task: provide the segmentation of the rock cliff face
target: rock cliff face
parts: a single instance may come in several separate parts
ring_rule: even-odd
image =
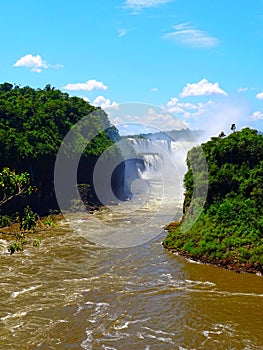
[[[128,182],[138,177],[138,173],[135,159],[125,160],[121,159],[121,154],[117,155],[115,154],[108,158],[102,172],[94,178],[94,169],[99,158],[95,156],[86,156],[82,157],[78,167],[77,176],[78,192],[83,203],[74,201],[75,188],[69,189],[65,188],[71,198],[68,202],[70,206],[62,209],[67,210],[73,209],[74,210],[83,209],[83,204],[89,211],[102,205],[106,205],[117,200],[126,200],[131,196]],[[33,194],[28,198],[22,197],[8,203],[2,207],[3,212],[10,214],[20,210],[28,203],[40,216],[46,215],[50,212],[59,211],[60,209],[58,204],[54,187],[54,174],[55,158],[51,157],[47,157],[44,159],[27,159],[13,167],[18,172],[28,172],[31,176],[31,182],[35,189]],[[118,164],[114,170],[107,169],[107,165],[116,162]],[[127,167],[130,175],[127,178]],[[72,209],[70,204],[72,200]],[[60,181],[63,182],[63,177]]]

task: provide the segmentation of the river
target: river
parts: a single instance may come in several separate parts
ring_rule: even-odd
[[[158,173],[156,161],[164,161],[166,154],[157,157],[156,150],[149,149],[149,141],[139,141],[140,146],[147,160],[145,172],[132,184],[133,196],[131,200],[91,214],[85,213],[71,214],[64,220],[58,221],[58,228],[36,233],[27,237],[41,236],[42,240],[39,249],[28,244],[24,251],[10,256],[7,251],[7,247],[12,238],[0,235],[0,264],[1,268],[0,291],[0,350],[58,350],[62,349],[147,350],[202,350],[259,350],[263,348],[263,278],[255,275],[237,273],[188,261],[164,249],[162,243],[166,233],[161,228],[175,217],[182,216],[182,172],[177,161],[178,177],[171,166],[164,168],[164,173]]]
[[[0,262],[1,266],[0,295],[0,350],[17,349],[21,350],[32,349],[129,349],[133,350],[176,349],[184,350],[201,349],[234,349],[239,350],[262,349],[263,341],[263,324],[262,320],[263,302],[263,278],[255,275],[240,274],[215,267],[190,262],[163,249],[161,243],[165,235],[165,231],[147,243],[129,248],[107,248],[99,247],[78,234],[66,223],[61,222],[59,229],[51,230],[41,234],[42,242],[39,248],[28,247],[21,253],[9,256],[6,249],[8,242],[1,236],[0,244],[1,248]],[[87,228],[92,226],[92,218],[85,223]],[[76,217],[71,221],[80,222],[84,221]],[[101,233],[98,225],[96,234]]]

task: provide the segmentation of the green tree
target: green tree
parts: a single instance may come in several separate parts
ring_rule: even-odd
[[[32,186],[30,186],[30,178],[29,174],[25,172],[25,173],[18,174],[13,170],[8,169],[10,168],[4,167],[0,174],[0,193],[1,197],[0,202],[0,206],[1,206],[15,197],[23,195],[27,195],[31,194],[33,190]]]

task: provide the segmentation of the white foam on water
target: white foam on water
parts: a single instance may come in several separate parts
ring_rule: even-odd
[[[170,333],[159,330],[155,330],[150,328],[146,326],[145,326],[141,328],[144,329],[148,332],[140,332],[137,334],[138,338],[143,339],[147,338],[154,339],[160,342],[172,344],[174,345],[175,344],[172,339],[171,336],[175,335],[173,334],[175,333]],[[162,335],[164,336],[159,336]]]
[[[128,328],[129,326],[130,325],[142,322],[145,322],[151,319],[149,318],[145,319],[140,319],[136,320],[126,321],[123,323],[123,321],[121,321],[117,320],[115,325],[112,327],[116,330],[119,330]],[[118,322],[120,323],[118,326]]]
[[[174,343],[171,338],[159,337],[156,336],[151,334],[145,334],[144,336],[147,338],[156,339],[158,341],[166,343],[174,344]]]
[[[36,289],[42,286],[42,284],[40,285],[34,286],[28,287],[30,288],[25,288],[20,291],[14,292],[12,292],[10,296],[11,298],[15,298],[20,295]]]
[[[167,332],[160,330],[155,330],[151,328],[144,326],[146,327],[141,327],[152,332],[156,334],[160,334],[173,336],[176,334]]]
[[[166,273],[161,275],[157,282],[160,284],[164,285],[166,289],[171,289],[169,288],[180,290],[184,290],[188,292],[197,293],[208,293],[226,296],[230,296],[237,297],[235,296],[262,298],[263,294],[262,293],[246,292],[234,292],[221,290],[217,290],[215,282],[207,281],[203,281],[186,279],[181,281],[174,279],[170,273]],[[158,294],[159,290],[157,291],[149,292],[149,294]]]
[[[117,326],[119,325],[114,325],[114,327],[112,327],[116,330],[120,330],[128,328],[129,324],[128,320],[127,322],[124,323],[124,324]]]
[[[80,344],[81,348],[82,348],[86,350],[92,350],[93,334],[92,330],[86,329],[86,334],[87,338],[86,339],[82,341],[81,346]]]
[[[216,286],[216,284],[212,282],[208,281],[207,281],[191,280],[187,279],[184,281],[192,285],[196,285],[211,286]]]
[[[19,318],[23,317],[27,315],[27,312],[17,312],[13,314],[9,313],[5,316],[1,317],[0,318],[1,321],[5,321],[9,319]]]
[[[162,274],[160,279],[158,279],[158,282],[161,283],[166,284],[164,285],[169,286],[168,283],[171,285],[180,289],[180,287],[183,289],[188,287],[192,288],[193,287],[206,287],[204,288],[210,287],[214,287],[217,285],[216,284],[210,281],[203,281],[186,279],[182,281],[178,280],[179,279],[174,279],[170,273],[165,273],[167,274]]]
[[[74,315],[75,316],[79,314],[81,312],[86,309],[91,309],[94,307],[96,314],[97,314],[106,309],[109,307],[109,304],[104,302],[96,302],[88,301],[83,305],[79,305],[77,310]],[[97,321],[94,319],[90,319],[89,322],[94,323]],[[92,315],[94,315],[93,313]]]
[[[221,291],[223,292],[219,291],[216,293],[221,294],[228,296],[243,296],[254,297],[258,297],[262,298],[263,296],[263,294],[252,293],[240,292],[235,292]]]
[[[212,341],[217,343],[220,339],[220,335],[222,334],[226,334],[228,338],[231,338],[233,336],[234,332],[233,325],[227,324],[215,324],[208,330],[203,330],[202,333],[206,339],[205,340],[203,343],[203,344],[210,340],[211,339]],[[215,339],[215,337],[217,338],[219,339]]]
[[[5,254],[3,255],[10,254],[7,249],[9,245],[9,243],[5,240],[4,239],[0,239],[0,254]]]

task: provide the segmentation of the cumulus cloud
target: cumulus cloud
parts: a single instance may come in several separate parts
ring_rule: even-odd
[[[83,90],[87,91],[91,91],[95,89],[102,90],[107,90],[108,88],[104,83],[99,81],[93,80],[88,80],[88,81],[84,83],[80,83],[68,84],[66,86],[62,87],[67,90],[78,91]]]
[[[130,113],[122,110],[122,105],[120,105],[120,111],[117,113],[110,116],[112,123],[118,126],[118,124],[132,123],[133,124],[144,125],[144,131],[139,132],[146,132],[146,128],[152,128],[152,133],[155,128],[155,130],[165,131],[177,129],[187,128],[188,124],[181,120],[180,120],[167,111],[159,109],[161,108],[156,109],[153,107],[149,107],[146,111],[140,112],[138,107],[137,113],[133,111],[132,107]]]
[[[31,71],[39,73],[44,69],[50,68],[57,69],[63,68],[63,65],[61,64],[49,64],[45,61],[44,61],[40,55],[37,55],[35,56],[31,54],[26,54],[26,55],[22,57],[19,60],[18,59],[14,65],[14,67],[25,67],[30,68]]]
[[[101,107],[104,110],[118,110],[119,108],[119,104],[116,102],[115,101],[111,102],[110,99],[108,99],[103,96],[97,96],[93,102],[93,105],[97,107]]]
[[[239,129],[247,122],[248,115],[251,113],[250,106],[246,101],[239,98],[233,98],[232,96],[215,101],[210,100],[206,102],[200,102],[194,103],[184,102],[176,97],[171,98],[166,105],[167,110],[175,114],[180,118],[185,118],[191,129],[200,129],[204,131],[202,142],[209,140],[211,136],[218,136],[220,132],[230,133],[230,128],[231,124],[235,123]],[[252,116],[255,119],[263,119],[263,113],[259,112],[255,112]]]
[[[158,92],[158,88],[154,87],[151,89],[151,92]]]
[[[161,130],[165,131],[175,129],[180,129],[185,127],[186,125],[187,124],[178,119],[173,117],[172,114],[168,113],[159,113],[152,108],[150,108],[144,118],[144,122],[145,121],[150,125],[152,125],[156,127]]]
[[[210,100],[209,101],[204,103],[200,102],[199,102],[195,104],[187,102],[181,102],[178,98],[174,97],[167,103],[167,105],[166,106],[169,112],[177,114],[181,114],[184,118],[190,118],[190,117],[194,118],[199,116],[205,112],[209,106],[213,104],[214,102]]]
[[[194,28],[189,25],[189,23],[184,23],[182,24],[176,25],[172,27],[172,31],[164,35],[164,38],[167,39],[171,40],[175,43],[178,44],[182,44],[189,47],[194,48],[209,48],[214,47],[218,45],[218,39],[210,35],[205,31],[197,29]]]
[[[218,82],[214,83],[210,83],[207,79],[203,79],[197,83],[189,83],[184,87],[182,92],[180,93],[180,97],[182,98],[190,96],[194,96],[213,95],[222,95],[226,96],[228,95],[225,91],[220,88]]]
[[[263,118],[263,113],[259,111],[257,111],[252,114],[252,118],[255,120],[262,120]]]
[[[257,94],[256,97],[258,99],[263,100],[263,92],[261,92]]]
[[[191,119],[190,124],[191,128],[204,130],[204,133],[201,142],[204,142],[210,139],[211,136],[217,136],[223,131],[226,135],[231,132],[230,128],[233,123],[235,123],[239,131],[247,122],[247,118],[250,113],[250,105],[246,101],[242,101],[240,98],[236,98],[231,97],[223,100],[217,101],[210,105],[207,109],[199,118]]]
[[[145,8],[147,8],[156,7],[167,3],[171,1],[172,0],[126,0],[125,5],[129,8],[136,10],[141,10]]]
[[[42,59],[40,55],[33,56],[32,54],[26,54],[26,55],[17,60],[15,64],[14,63],[14,67],[25,67],[30,68],[31,71],[40,73],[43,69],[47,69],[50,65],[45,61]]]

